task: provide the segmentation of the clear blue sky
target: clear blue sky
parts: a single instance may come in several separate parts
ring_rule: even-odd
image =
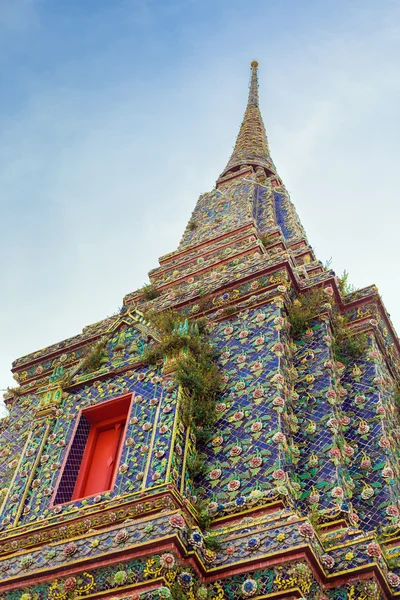
[[[51,2],[47,0],[0,0],[0,152],[1,234],[0,389],[13,383],[9,371],[12,359],[79,332],[83,326],[114,312],[121,304],[123,295],[141,286],[160,255],[174,250],[199,194],[212,188],[231,152],[246,103],[250,60],[259,60],[261,107],[275,163],[289,190],[317,254],[324,261],[332,256],[337,273],[347,269],[357,287],[377,283],[397,329],[400,325],[398,263],[399,211],[398,188],[400,123],[400,2],[396,0],[253,0],[132,0]]]

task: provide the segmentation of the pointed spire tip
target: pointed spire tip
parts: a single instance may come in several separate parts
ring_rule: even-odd
[[[250,63],[251,69],[248,100],[245,112],[235,146],[227,165],[217,182],[224,179],[230,172],[239,173],[242,167],[250,166],[255,170],[259,169],[263,170],[265,175],[275,174],[276,170],[271,158],[267,139],[265,129],[259,109],[258,88],[258,62],[254,60]]]

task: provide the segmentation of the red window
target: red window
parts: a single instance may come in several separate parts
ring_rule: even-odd
[[[81,411],[58,487],[54,501],[55,504],[63,503],[111,490],[113,486],[117,470],[124,439],[127,420],[131,404],[132,395],[127,395]]]

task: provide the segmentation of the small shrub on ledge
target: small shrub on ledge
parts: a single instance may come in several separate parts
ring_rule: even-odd
[[[154,299],[160,296],[161,294],[162,293],[158,290],[154,284],[150,283],[143,286],[140,291],[143,296],[145,300],[149,301]]]
[[[81,368],[83,372],[88,374],[96,371],[100,369],[103,364],[107,361],[107,354],[106,349],[107,339],[101,339],[96,343],[88,348],[83,359],[81,363]]]
[[[222,379],[216,363],[217,356],[215,350],[208,342],[205,318],[190,322],[175,311],[165,311],[161,313],[153,312],[145,315],[147,319],[159,333],[160,338],[158,343],[148,349],[143,356],[145,362],[155,365],[161,358],[174,359],[174,379],[181,389],[181,414],[183,423],[187,426],[192,425],[197,438],[202,441],[206,438],[216,418],[215,408],[222,385]]]
[[[213,535],[208,534],[204,538],[204,544],[207,549],[212,550],[216,552],[220,551],[222,548],[222,544],[218,538]]]
[[[16,386],[18,387],[8,387],[2,397],[6,400],[19,397],[23,394],[22,390],[20,386]]]
[[[287,310],[287,317],[290,324],[292,333],[295,338],[301,336],[309,328],[326,301],[326,296],[321,288],[317,288],[300,296],[294,300]]]
[[[272,234],[268,234],[266,233],[259,236],[260,241],[262,242],[265,247],[274,242],[276,242],[280,240],[279,236],[276,236]]]
[[[186,466],[189,474],[192,480],[204,474],[205,470],[205,463],[201,456],[197,452],[192,456],[188,457]]]
[[[356,291],[357,291],[357,289],[354,285],[349,283],[349,273],[348,271],[344,270],[341,276],[337,278],[338,282],[338,286],[339,290],[342,295],[347,295]]]
[[[344,364],[348,364],[350,358],[361,358],[367,350],[369,341],[366,333],[354,333],[347,327],[348,323],[348,319],[341,315],[336,315],[333,322],[334,334],[333,350],[335,359],[338,360]]]
[[[198,498],[196,502],[193,506],[197,513],[197,520],[199,527],[203,530],[209,529],[212,519],[212,518],[208,511],[208,507],[210,502],[209,499]]]

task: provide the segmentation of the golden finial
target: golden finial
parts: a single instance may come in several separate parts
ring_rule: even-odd
[[[255,60],[251,62],[251,68],[258,68],[259,65],[257,61]]]

